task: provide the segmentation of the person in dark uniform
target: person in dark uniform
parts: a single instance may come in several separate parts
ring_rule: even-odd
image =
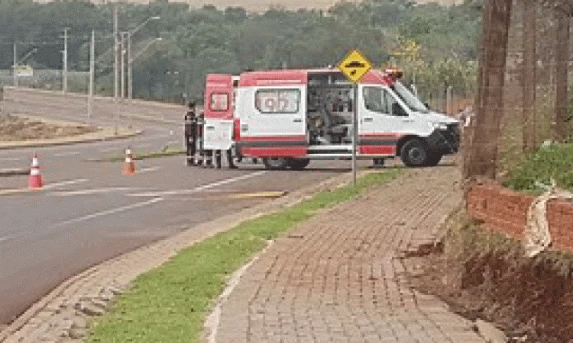
[[[197,164],[196,158],[197,146],[197,126],[196,105],[194,101],[190,101],[188,104],[188,110],[185,116],[185,131],[186,157],[186,162],[187,166],[192,166]]]

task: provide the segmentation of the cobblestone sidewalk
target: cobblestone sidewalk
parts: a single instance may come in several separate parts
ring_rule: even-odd
[[[405,272],[407,267],[399,257],[402,251],[415,249],[418,245],[433,241],[441,222],[461,200],[461,192],[456,184],[460,178],[455,167],[438,167],[406,172],[395,181],[372,190],[357,200],[346,203],[324,212],[301,225],[279,240],[251,266],[223,305],[216,338],[218,342],[465,342],[485,342],[472,328],[472,323],[448,310],[447,306],[435,297],[419,294],[407,286]]]

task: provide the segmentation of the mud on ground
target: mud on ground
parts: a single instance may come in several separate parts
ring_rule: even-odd
[[[74,136],[97,131],[98,128],[80,125],[57,125],[59,124],[46,123],[39,121],[0,113],[0,141],[23,141],[37,139],[49,139]]]
[[[436,295],[449,304],[454,311],[472,320],[479,318],[493,323],[505,332],[511,342],[537,342],[542,343],[565,342],[573,342],[573,280],[572,276],[573,264],[573,256],[555,252],[545,252],[533,259],[525,258],[520,243],[485,231],[477,223],[471,223],[461,211],[449,219],[449,232],[442,242],[434,246],[423,246],[417,252],[408,254],[406,261],[414,271],[410,278],[412,285],[422,293]]]

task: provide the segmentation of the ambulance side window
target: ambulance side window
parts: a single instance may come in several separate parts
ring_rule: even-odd
[[[399,111],[401,107],[394,97],[386,90],[380,87],[364,87],[363,92],[364,101],[366,109],[379,113],[394,116],[404,116],[403,111]]]
[[[384,95],[384,90],[379,87],[364,87],[363,91],[363,95],[366,109],[376,112],[383,113],[389,113],[386,104],[386,99]]]
[[[209,106],[210,110],[214,111],[223,112],[227,111],[229,108],[229,95],[226,93],[212,93],[210,97],[210,104]]]
[[[259,112],[272,114],[273,113],[289,114],[298,113],[299,110],[301,93],[299,89],[266,89],[262,90],[258,90],[255,95],[255,106]]]

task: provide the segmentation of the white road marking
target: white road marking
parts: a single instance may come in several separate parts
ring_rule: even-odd
[[[191,189],[183,190],[179,190],[160,192],[152,192],[144,193],[130,194],[127,196],[144,197],[154,197],[174,195],[182,195],[191,194],[211,189],[216,187],[235,182],[255,177],[262,175],[266,173],[266,171],[260,171],[240,176],[227,179],[213,183],[201,186]]]
[[[66,153],[60,153],[52,155],[55,157],[60,157],[75,156],[80,154],[80,152],[64,152]]]
[[[109,188],[89,189],[74,191],[64,191],[54,192],[50,193],[50,195],[57,196],[65,196],[88,195],[105,193],[125,191],[132,191],[137,189],[138,188],[120,187],[107,187]]]
[[[0,243],[7,241],[13,238],[12,236],[7,236],[3,237],[0,237]]]
[[[160,202],[164,200],[163,198],[155,198],[150,200],[129,205],[116,208],[109,210],[103,211],[80,217],[69,220],[56,224],[56,226],[61,226],[80,222],[85,221],[99,217],[115,214],[150,205]]]
[[[142,137],[143,142],[144,141],[155,140],[165,138],[169,136],[169,135],[164,134],[162,135],[157,135],[146,137]]]
[[[88,181],[88,179],[76,179],[74,180],[70,180],[54,183],[49,184],[45,186],[44,185],[44,189],[52,189],[70,185],[78,184],[79,183],[83,183]]]
[[[141,174],[144,173],[156,171],[160,169],[162,169],[162,167],[158,166],[155,167],[143,168],[138,171],[137,173]]]
[[[120,151],[121,149],[117,147],[112,147],[110,148],[100,149],[100,152],[108,152],[116,150],[114,151]]]
[[[169,145],[174,144],[179,144],[182,142],[173,140],[171,141],[169,141],[165,144]]]
[[[20,161],[23,159],[21,158],[0,158],[0,161]]]

